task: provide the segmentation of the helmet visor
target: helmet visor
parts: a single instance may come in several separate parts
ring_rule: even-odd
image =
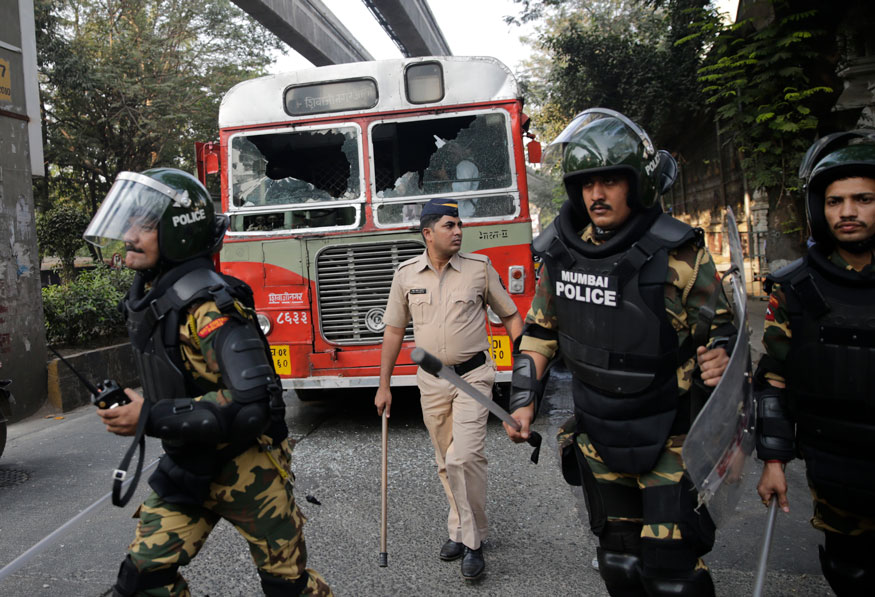
[[[172,200],[172,195],[165,192],[165,185],[147,176],[129,172],[121,172],[83,235],[86,241],[100,247],[106,247],[114,241],[123,241],[126,233],[131,227],[146,228],[156,228],[162,215]],[[167,186],[167,190],[174,191]]]
[[[549,166],[561,163],[567,145],[579,139],[581,131],[596,121],[603,119],[615,119],[618,129],[627,128],[640,139],[644,147],[646,158],[655,154],[655,148],[650,138],[644,130],[624,115],[611,109],[603,108],[592,108],[578,114],[548,146],[544,151],[542,162]]]

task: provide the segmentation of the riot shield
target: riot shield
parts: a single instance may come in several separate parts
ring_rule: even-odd
[[[721,379],[695,420],[685,440],[682,453],[686,468],[698,492],[700,504],[705,504],[718,528],[730,517],[739,498],[746,462],[754,444],[755,407],[753,401],[750,351],[743,255],[741,241],[733,211],[727,208],[727,233],[730,249],[731,268],[724,276],[729,276],[735,323],[738,333],[729,363]]]

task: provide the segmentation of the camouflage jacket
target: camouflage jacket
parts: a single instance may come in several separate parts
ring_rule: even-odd
[[[711,331],[732,322],[732,315],[714,263],[707,249],[698,247],[694,241],[669,251],[668,267],[665,285],[665,308],[670,322],[677,333],[679,345],[683,344],[695,331],[698,320],[699,307],[704,304],[713,293],[719,292],[715,308],[716,314],[711,325]],[[526,324],[534,324],[549,330],[559,330],[560,324],[554,311],[555,285],[550,282],[546,268],[541,268],[541,274],[531,306],[525,320]],[[547,340],[524,334],[520,349],[539,353],[551,360],[558,349],[558,341]],[[694,356],[681,364],[677,371],[679,394],[689,390],[696,362]],[[598,244],[589,225],[583,231],[581,237],[587,243]]]
[[[764,330],[762,342],[766,353],[772,359],[772,363],[763,362],[763,370],[766,379],[772,380],[784,383],[785,379],[778,367],[782,368],[786,360],[790,349],[792,334],[789,323],[789,316],[787,310],[787,300],[784,292],[780,284],[775,284],[769,297],[769,303],[765,315]],[[852,271],[853,267],[845,261],[837,251],[833,251],[828,257],[829,261],[840,269]],[[875,269],[875,264],[868,264],[862,271],[869,272]]]
[[[229,404],[232,400],[230,393],[223,384],[221,373],[214,346],[219,330],[230,320],[230,316],[222,313],[213,300],[193,303],[188,309],[187,317],[180,324],[179,345],[183,363],[187,371],[201,388],[209,388],[205,394],[194,399],[216,403],[221,406]]]

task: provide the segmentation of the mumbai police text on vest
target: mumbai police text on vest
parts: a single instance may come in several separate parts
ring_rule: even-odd
[[[609,289],[612,281],[610,276],[596,275],[579,272],[562,270],[561,275],[562,281],[556,281],[556,295],[567,299],[613,307],[617,307],[617,291]]]

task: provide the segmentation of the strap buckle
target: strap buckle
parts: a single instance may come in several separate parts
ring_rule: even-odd
[[[125,470],[119,469],[115,469],[113,472],[113,480],[116,481],[122,482],[126,479],[127,473]]]
[[[172,411],[173,415],[188,412],[194,411],[194,402],[190,399],[184,399],[184,404],[176,404],[172,407]]]

